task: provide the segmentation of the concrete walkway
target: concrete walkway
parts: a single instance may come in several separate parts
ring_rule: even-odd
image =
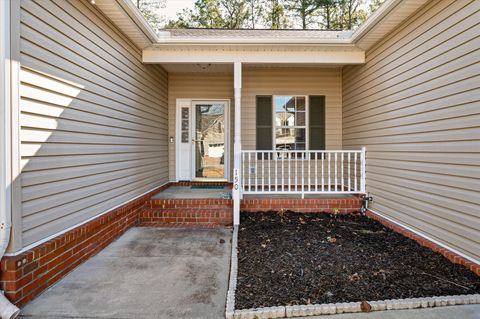
[[[213,318],[224,318],[224,313],[229,271],[231,246],[231,230],[209,230],[142,228],[133,228],[97,255],[79,267],[23,309],[20,316],[38,318]]]

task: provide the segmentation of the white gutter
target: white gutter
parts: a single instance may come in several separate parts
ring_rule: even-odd
[[[278,37],[261,35],[263,36],[249,37],[245,37],[232,35],[220,36],[197,36],[193,37],[185,36],[172,36],[169,30],[159,31],[157,44],[200,44],[204,45],[215,44],[258,44],[267,45],[272,44],[277,45],[300,44],[315,44],[338,45],[351,44],[350,40],[352,33],[351,31],[322,31],[322,36],[306,36],[301,37],[291,36],[284,36]],[[235,33],[235,30],[230,30],[230,32]],[[316,31],[308,31],[313,34]],[[268,32],[272,30],[264,30]],[[302,32],[305,30],[297,30]]]
[[[11,67],[10,56],[11,56],[10,47],[11,40],[10,33],[10,1],[0,1],[0,20],[2,24],[0,36],[0,135],[0,152],[1,156],[0,161],[0,259],[3,257],[10,241],[11,223],[12,218],[11,213],[11,173],[10,116],[11,97],[10,96],[11,89],[10,82]],[[19,314],[20,310],[7,299],[2,292],[0,295],[0,319],[9,319],[16,318]]]

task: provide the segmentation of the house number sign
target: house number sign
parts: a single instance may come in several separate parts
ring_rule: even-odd
[[[238,168],[234,168],[233,172],[234,176],[233,181],[233,189],[235,190],[239,190],[239,172]]]

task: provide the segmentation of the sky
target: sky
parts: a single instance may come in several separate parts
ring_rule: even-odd
[[[167,21],[173,19],[175,19],[177,15],[177,12],[181,12],[185,8],[190,7],[188,8],[193,8],[193,6],[195,2],[195,0],[166,0],[166,7],[164,10],[164,14],[166,18]]]

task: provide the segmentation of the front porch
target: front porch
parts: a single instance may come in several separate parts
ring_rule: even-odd
[[[327,63],[281,63],[273,64],[254,62],[213,63],[173,62],[160,63],[169,73],[169,174],[171,182],[219,182],[232,183],[232,202],[234,214],[234,224],[238,224],[240,210],[254,207],[273,210],[288,209],[298,211],[302,209],[322,211],[361,209],[357,204],[346,207],[347,203],[335,202],[337,195],[360,195],[365,193],[365,178],[366,150],[360,145],[349,145],[347,150],[342,147],[342,77],[341,66]],[[250,195],[265,195],[261,204],[245,204]],[[301,202],[321,194],[325,202]],[[298,195],[298,203],[288,206],[287,202],[279,203],[292,197]],[[176,199],[186,199],[191,195],[175,193]]]

